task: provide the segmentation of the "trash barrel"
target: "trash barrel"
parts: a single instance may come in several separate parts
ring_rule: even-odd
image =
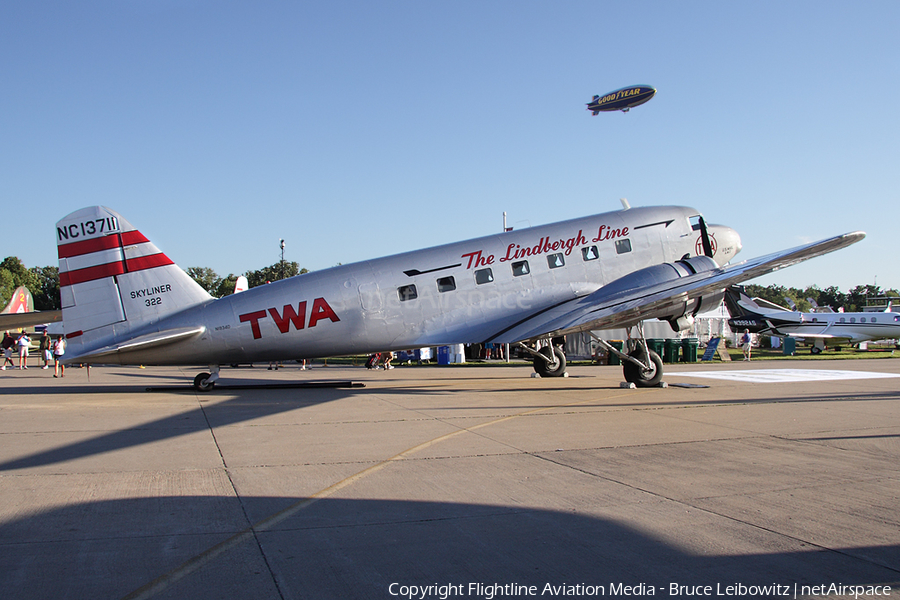
[[[699,343],[699,338],[684,338],[681,342],[682,355],[680,360],[683,362],[697,362],[697,358]]]
[[[666,339],[665,343],[663,359],[664,363],[674,363],[678,362],[679,355],[680,341],[679,339]]]
[[[646,339],[647,345],[649,349],[654,352],[662,358],[664,351],[665,339]]]
[[[608,365],[621,365],[621,360],[618,356],[611,352],[608,355]],[[610,340],[608,343],[617,350],[622,351],[624,347],[624,340]]]
[[[789,356],[793,356],[796,352],[796,339],[792,337],[784,337],[783,340],[783,355]]]
[[[437,361],[438,365],[450,365],[450,346],[439,346],[437,350]]]

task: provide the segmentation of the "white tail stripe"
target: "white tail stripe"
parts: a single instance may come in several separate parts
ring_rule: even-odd
[[[70,257],[60,261],[60,272],[72,271],[122,261],[122,248],[112,248],[114,249],[102,250],[88,254]],[[158,254],[160,253],[159,249],[153,244],[149,242],[124,248],[126,259],[130,259]]]

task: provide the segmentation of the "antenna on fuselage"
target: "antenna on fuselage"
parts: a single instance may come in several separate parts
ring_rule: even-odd
[[[630,204],[627,199],[623,197],[624,198],[620,198],[620,201],[623,207],[623,210],[627,210],[631,208]]]

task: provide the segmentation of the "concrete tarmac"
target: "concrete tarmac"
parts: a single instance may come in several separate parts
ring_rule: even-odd
[[[3,598],[41,599],[86,598],[475,598],[638,595],[664,597],[853,597],[862,585],[863,597],[900,597],[900,359],[675,365],[667,370],[668,389],[620,389],[620,367],[574,366],[568,378],[535,379],[528,367],[399,367],[388,372],[346,367],[224,369],[216,391],[201,395],[188,386],[199,369],[114,367],[69,368],[64,380],[38,369],[0,372],[0,592]],[[250,384],[344,381],[364,382],[363,388],[254,388]],[[728,372],[727,379],[690,376]],[[847,379],[873,372],[888,377]]]

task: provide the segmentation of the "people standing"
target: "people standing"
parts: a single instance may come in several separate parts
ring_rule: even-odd
[[[15,339],[11,336],[9,331],[6,331],[3,338],[2,343],[0,343],[0,348],[2,348],[3,356],[3,364],[1,370],[6,370],[7,364],[14,369],[15,365],[12,359],[12,349],[15,344]]]
[[[53,346],[53,353],[55,360],[55,372],[54,377],[64,377],[65,365],[60,362],[65,353],[66,343],[64,336],[59,336]]]
[[[744,356],[743,361],[751,361],[751,337],[749,331],[749,329],[745,329],[744,333],[741,339],[741,342]]]
[[[16,340],[19,356],[19,370],[27,369],[28,349],[31,341],[24,329]]]
[[[51,343],[51,339],[46,330],[41,335],[39,344],[41,358],[43,361],[42,369],[46,370],[52,358]]]

